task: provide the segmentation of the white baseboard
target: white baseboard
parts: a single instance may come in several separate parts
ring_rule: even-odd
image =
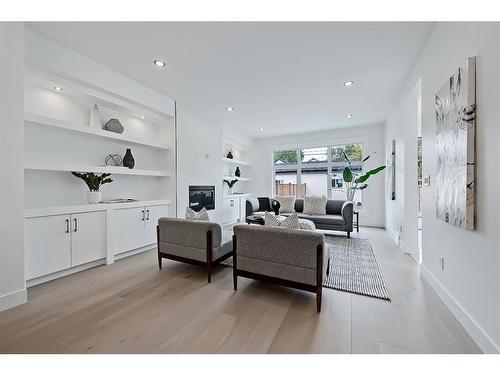
[[[144,247],[113,255],[115,261],[121,259],[144,252],[148,251],[152,249],[156,248],[157,245],[155,244],[151,244],[153,245],[148,245]]]
[[[37,285],[57,279],[63,277],[95,267],[105,264],[105,258],[100,260],[94,261],[57,272],[32,279],[26,281],[27,287],[31,287]]]
[[[396,244],[398,247],[399,245],[399,237],[398,233],[393,230],[390,228],[386,228],[386,232],[387,231],[389,235],[393,240]]]
[[[464,308],[448,291],[432,273],[423,265],[421,265],[421,273],[424,278],[430,285],[447,307],[476,343],[483,352],[492,354],[500,353],[500,348],[484,330]]]
[[[27,291],[26,289],[22,289],[11,293],[0,296],[0,311],[3,311],[9,309],[18,305],[23,304],[27,302]]]

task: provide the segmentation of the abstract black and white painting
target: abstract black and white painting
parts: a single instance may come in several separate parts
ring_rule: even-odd
[[[475,57],[470,57],[466,64],[458,69],[438,92],[435,97],[435,102],[437,161],[436,189],[437,189],[436,214],[439,219],[462,228],[470,230],[474,230],[475,210],[475,129],[476,110],[475,89]]]

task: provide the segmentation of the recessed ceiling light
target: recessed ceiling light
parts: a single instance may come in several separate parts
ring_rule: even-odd
[[[344,84],[345,87],[349,87],[353,85],[354,81],[348,80],[350,81],[345,81]]]
[[[145,117],[142,113],[140,116],[141,119],[144,119]]]
[[[231,112],[235,109],[232,107],[228,107],[225,109],[229,112]]]
[[[348,119],[352,118],[354,116],[351,114],[347,114],[346,117]]]
[[[62,88],[58,86],[54,86],[54,90],[59,91],[57,92],[61,92],[64,90]]]
[[[165,67],[166,65],[165,61],[160,60],[156,59],[158,60],[154,60],[154,64],[159,67]]]
[[[260,131],[264,131],[264,128],[262,127],[259,128]]]

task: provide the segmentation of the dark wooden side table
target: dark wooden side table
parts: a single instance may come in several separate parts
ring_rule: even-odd
[[[353,211],[353,216],[357,217],[356,218],[356,221],[353,223],[356,228],[356,230],[359,234],[359,211]]]
[[[257,215],[250,215],[246,217],[246,223],[249,224],[253,224],[264,225],[265,222],[264,217]]]

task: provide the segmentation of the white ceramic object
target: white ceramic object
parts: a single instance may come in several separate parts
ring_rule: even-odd
[[[90,128],[98,129],[102,129],[101,115],[100,112],[99,108],[97,104],[94,104],[93,108],[91,109],[90,116]]]
[[[87,199],[88,203],[93,204],[98,203],[102,201],[102,192],[98,191],[88,191],[87,194]]]

